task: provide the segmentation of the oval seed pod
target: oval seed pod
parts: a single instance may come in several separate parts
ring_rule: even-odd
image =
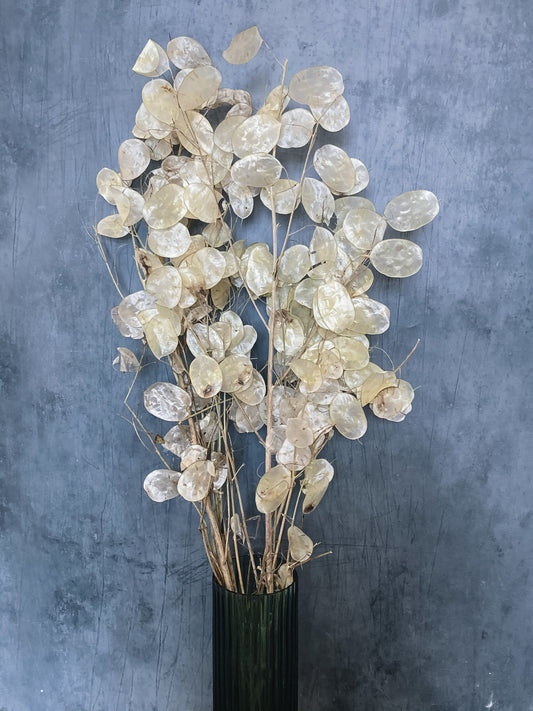
[[[177,347],[181,330],[181,319],[179,314],[175,310],[167,308],[158,304],[156,308],[140,312],[138,317],[142,325],[147,343],[150,349],[156,358],[160,359],[173,353]]]
[[[129,228],[123,224],[120,215],[115,214],[105,217],[99,221],[96,229],[98,234],[111,238],[116,239],[123,237],[129,234]]]
[[[120,146],[118,150],[118,161],[121,175],[124,180],[132,180],[142,175],[148,166],[151,158],[149,147],[141,140],[135,138],[125,140]]]
[[[174,183],[169,183],[162,187],[145,201],[143,212],[144,219],[149,226],[158,230],[164,230],[174,226],[184,217],[187,211],[187,207],[184,200],[184,188]]]
[[[414,398],[414,391],[411,385],[406,381],[402,380],[398,380],[396,386],[386,388],[380,391],[378,395],[370,402],[370,407],[372,411],[376,416],[390,421],[397,422],[403,421],[405,417],[411,410],[411,404]]]
[[[143,103],[148,112],[165,125],[172,127],[177,120],[181,111],[178,104],[177,95],[173,87],[168,81],[161,79],[155,79],[145,84],[142,90],[142,97]]]
[[[152,271],[145,282],[146,291],[150,293],[156,298],[158,303],[169,308],[177,306],[180,300],[182,289],[182,281],[180,273],[175,267],[168,265],[164,265]]]
[[[379,215],[374,211],[361,207],[349,211],[346,215],[343,224],[343,231],[346,238],[359,250],[363,252],[369,251],[379,242],[383,239],[384,234],[387,224],[384,218]]]
[[[193,388],[200,397],[205,398],[210,398],[215,396],[221,389],[223,378],[221,370],[216,360],[206,355],[198,355],[191,363],[189,369],[189,375]]]
[[[335,333],[341,333],[353,324],[355,314],[353,305],[349,295],[345,287],[338,281],[332,280],[319,286],[315,293],[313,300],[313,314],[318,325]]]
[[[305,104],[312,106],[319,106],[325,104],[329,104],[344,92],[344,85],[342,75],[335,68],[328,66],[314,66],[302,70],[296,73],[290,81],[288,91],[291,98],[298,103]]]
[[[205,108],[207,106],[215,102],[222,79],[221,73],[213,65],[203,65],[193,69],[185,76],[178,89],[177,95],[180,108],[185,111]]]
[[[422,266],[423,256],[421,248],[413,242],[403,239],[388,239],[375,245],[370,255],[370,261],[377,271],[389,277],[399,277],[401,278],[411,276],[418,272]]]
[[[182,36],[170,40],[167,46],[167,54],[171,62],[178,68],[194,68],[199,66],[211,64],[211,60],[208,54],[201,44],[193,38]]]
[[[265,153],[269,153],[277,143],[280,135],[281,123],[268,113],[263,114],[256,114],[248,118],[234,129],[232,140],[233,151],[240,159],[252,154]]]
[[[305,494],[302,506],[302,510],[304,514],[308,514],[314,510],[318,505],[323,497],[334,475],[334,470],[332,465],[325,459],[315,459],[304,469],[304,479],[302,483],[302,490]]]
[[[231,169],[231,176],[234,181],[242,186],[262,188],[272,185],[278,181],[281,175],[282,169],[281,163],[273,156],[267,153],[259,153],[249,155],[235,162]]]
[[[281,148],[296,148],[305,146],[311,139],[316,122],[311,113],[305,109],[295,109],[285,112],[281,117],[281,126],[278,144]]]
[[[179,494],[177,486],[181,473],[168,469],[157,469],[148,474],[144,481],[143,488],[152,500],[158,502],[163,502],[169,500],[178,496]]]
[[[334,101],[327,105],[317,106],[310,106],[312,113],[314,117],[322,128],[329,132],[336,132],[347,126],[350,120],[350,111],[349,106],[345,98],[342,95],[337,97]]]
[[[261,202],[271,211],[273,203],[275,212],[279,214],[291,214],[299,204],[300,200],[299,193],[300,184],[296,181],[291,179],[280,179],[272,186],[262,189],[260,193]]]
[[[355,168],[350,158],[343,150],[332,144],[327,144],[315,151],[313,162],[316,171],[328,187],[335,192],[346,193],[350,191],[356,183],[357,179]]]
[[[246,63],[256,56],[263,42],[257,26],[253,26],[239,33],[231,40],[230,44],[222,54],[223,58],[229,63],[234,65],[238,65]]]
[[[259,481],[256,491],[255,500],[257,509],[262,513],[271,513],[283,503],[291,487],[291,473],[289,469],[282,464],[278,464],[263,475]]]
[[[342,392],[336,395],[330,405],[330,416],[332,421],[339,432],[348,439],[357,439],[361,437],[365,434],[367,427],[367,420],[361,404],[353,394]]]
[[[219,363],[222,376],[221,391],[228,393],[234,393],[247,388],[251,385],[254,371],[252,363],[247,355],[235,354],[230,354]]]
[[[151,250],[156,254],[163,257],[172,258],[179,257],[186,253],[191,245],[191,237],[188,229],[182,222],[164,230],[149,229],[147,242]]]
[[[295,526],[290,526],[287,533],[289,544],[289,554],[294,561],[301,563],[307,560],[311,555],[313,551],[313,542],[302,530]]]
[[[410,231],[417,229],[431,222],[437,215],[439,211],[439,203],[437,198],[432,192],[425,190],[414,190],[402,194],[390,201],[385,208],[384,212],[384,216],[390,226],[401,232]]]
[[[154,416],[167,421],[179,421],[184,419],[190,414],[191,399],[188,393],[180,387],[167,382],[156,382],[144,391],[144,404],[147,411]]]
[[[212,461],[208,460],[203,460],[194,463],[184,470],[178,482],[178,490],[181,496],[185,499],[192,502],[199,501],[205,498],[208,494],[213,480],[215,476],[215,467]]]

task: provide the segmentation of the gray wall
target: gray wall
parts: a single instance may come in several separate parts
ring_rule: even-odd
[[[322,506],[309,518],[308,531],[334,554],[308,567],[301,576],[301,709],[308,711],[533,710],[532,569],[533,494],[530,459],[532,417],[529,375],[532,348],[531,319],[531,43],[533,8],[529,0],[404,0],[234,2],[223,7],[211,0],[172,2],[21,0],[1,5],[2,69],[0,74],[2,137],[1,382],[2,386],[1,485],[0,708],[4,711],[205,711],[210,708],[210,580],[190,506],[180,500],[157,506],[142,493],[142,479],[158,463],[136,438],[121,404],[130,380],[110,367],[117,345],[126,345],[107,315],[118,300],[87,230],[105,210],[95,203],[95,174],[103,165],[115,166],[117,146],[128,136],[144,80],[128,71],[148,36],[165,45],[170,35],[189,34],[201,41],[217,61],[233,34],[254,23],[293,71],[312,64],[333,64],[344,74],[354,121],[340,138],[345,148],[368,164],[372,180],[366,194],[381,208],[404,189],[429,188],[441,199],[441,216],[418,235],[426,256],[422,271],[404,283],[377,284],[375,293],[390,305],[394,326],[378,343],[399,363],[419,336],[423,342],[403,372],[418,388],[413,412],[401,426],[371,418],[368,435],[358,444],[337,440],[328,449],[338,474]],[[251,86],[257,102],[276,76],[276,65],[264,54],[246,68],[223,67],[225,83]],[[122,277],[128,281],[124,249],[113,252]],[[247,439],[238,455],[254,462],[254,447]]]

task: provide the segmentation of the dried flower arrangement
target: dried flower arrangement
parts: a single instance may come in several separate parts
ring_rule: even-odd
[[[143,393],[147,412],[173,425],[165,435],[150,435],[130,407],[136,425],[144,431],[164,466],[147,475],[143,488],[158,503],[180,496],[195,506],[208,559],[218,583],[231,590],[244,592],[245,582],[239,555],[245,549],[253,562],[251,568],[257,592],[272,592],[291,584],[294,568],[313,558],[314,544],[302,529],[304,518],[317,507],[334,475],[333,465],[318,454],[335,432],[355,441],[367,430],[366,405],[376,416],[400,423],[411,409],[414,388],[399,376],[401,366],[387,371],[370,361],[368,336],[385,332],[389,326],[389,308],[368,296],[376,271],[391,278],[415,275],[422,265],[422,250],[409,239],[384,237],[387,225],[400,232],[412,231],[430,222],[440,210],[436,196],[427,190],[415,190],[391,199],[381,216],[369,200],[358,195],[369,183],[365,165],[330,142],[314,150],[319,129],[336,133],[350,122],[342,75],[330,66],[309,67],[286,80],[287,63],[282,64],[282,79],[255,114],[247,91],[221,88],[222,76],[203,47],[191,37],[176,37],[164,49],[150,39],[132,69],[150,79],[144,87],[131,138],[123,142],[118,151],[119,173],[104,167],[97,176],[98,192],[118,211],[98,223],[96,235],[130,239],[142,289],[124,296],[106,258],[106,263],[122,298],[111,316],[123,336],[143,340],[156,359],[168,359],[173,382],[156,382]],[[254,433],[264,450],[264,471],[256,486],[255,505],[264,518],[264,550],[254,552],[239,482],[243,474],[234,457],[232,431]],[[258,201],[271,213],[271,242],[234,240],[235,227],[249,217]],[[222,56],[231,64],[248,63],[265,43],[256,26],[237,35]],[[256,329],[241,319],[244,301],[255,309],[255,321],[268,340],[266,363],[260,368],[251,353],[258,336]],[[292,180],[276,154],[277,149],[305,148],[300,178]],[[135,373],[129,395],[142,365],[130,349],[118,348],[120,370]],[[304,230],[293,230],[293,218],[302,206],[312,237],[303,244]],[[167,452],[181,459],[179,469],[167,463]],[[96,236],[103,258],[107,256],[100,237]],[[307,176],[311,163],[318,177]],[[291,100],[300,107],[286,109]]]

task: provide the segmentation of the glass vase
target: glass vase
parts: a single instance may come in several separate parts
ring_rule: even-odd
[[[298,711],[298,657],[297,580],[295,574],[293,583],[283,590],[268,594],[249,593],[245,594],[228,591],[213,578],[213,711]]]

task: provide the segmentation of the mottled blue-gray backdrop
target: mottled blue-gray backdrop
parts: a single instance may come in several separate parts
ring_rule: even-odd
[[[252,2],[101,0],[23,0],[2,3],[1,291],[2,481],[1,489],[0,704],[1,711],[207,711],[210,707],[210,579],[190,505],[178,500],[157,506],[142,492],[142,479],[159,461],[138,442],[121,404],[130,380],[110,367],[118,345],[127,345],[108,317],[118,298],[87,230],[106,210],[95,198],[95,174],[104,165],[116,167],[116,147],[129,135],[144,80],[129,70],[149,36],[165,46],[169,36],[192,35],[203,43],[216,61],[235,33],[255,23],[279,56],[289,58],[289,73],[312,64],[333,64],[344,74],[353,121],[336,139],[369,167],[371,182],[365,193],[381,211],[390,198],[408,189],[429,188],[441,198],[441,216],[416,237],[426,252],[423,270],[405,282],[378,283],[375,292],[391,306],[392,329],[377,341],[398,364],[419,336],[422,343],[403,373],[417,388],[413,412],[401,426],[370,418],[368,434],[359,444],[336,440],[329,449],[338,473],[322,506],[308,519],[308,532],[334,554],[308,567],[301,576],[301,709],[307,711],[525,711],[533,709],[532,575],[533,487],[531,476],[531,217],[532,6],[529,0],[369,0]],[[256,104],[279,79],[278,69],[266,51],[245,68],[222,67],[226,84],[250,87]],[[245,441],[238,452],[255,478],[255,447]],[[118,247],[112,260],[127,278],[127,254]]]

